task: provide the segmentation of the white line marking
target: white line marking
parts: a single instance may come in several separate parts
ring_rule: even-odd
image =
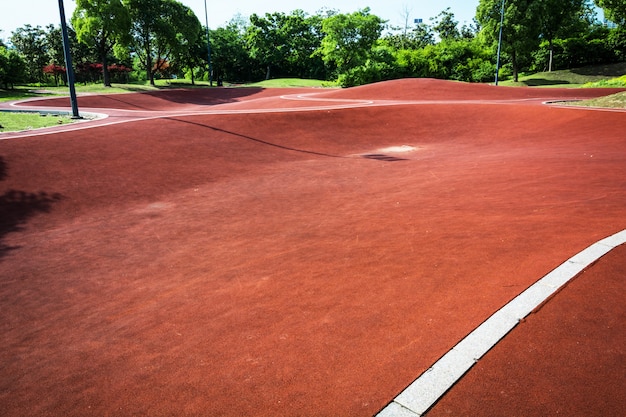
[[[626,243],[626,229],[590,246],[572,257],[524,291],[490,317],[455,346],[411,384],[377,415],[377,417],[417,417],[422,415],[440,399],[475,363],[518,324],[524,318],[560,288],[590,265],[616,247]]]

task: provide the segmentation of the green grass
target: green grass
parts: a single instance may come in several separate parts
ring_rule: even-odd
[[[73,119],[68,115],[44,115],[39,113],[21,112],[10,112],[0,111],[0,132],[22,131],[71,123]]]
[[[320,88],[325,87],[333,87],[338,86],[336,83],[329,81],[307,79],[285,78],[279,79],[274,79],[262,81],[257,83],[245,84],[245,86],[259,87],[264,88],[287,88],[310,87],[316,87]]]
[[[586,84],[585,83],[584,87],[598,87],[621,88],[626,88],[626,75],[620,77],[607,80],[603,80]]]
[[[594,99],[572,102],[568,103],[569,105],[590,107],[611,108],[626,108],[626,92],[619,93]]]
[[[180,79],[176,80],[155,80],[155,86],[151,86],[147,81],[143,82],[137,82],[126,84],[117,84],[113,83],[111,87],[104,87],[101,83],[95,84],[76,84],[75,87],[77,94],[109,94],[135,92],[152,91],[173,88],[206,88],[210,87],[208,81],[196,81],[192,85],[190,80]],[[8,90],[0,89],[0,101],[11,101],[32,98],[69,95],[68,86],[48,86],[30,85],[28,86],[18,86],[14,89]],[[235,87],[239,86],[248,87],[270,88],[317,87],[330,87],[337,86],[336,83],[327,81],[303,79],[274,79],[255,83],[239,84],[227,85]],[[218,85],[213,82],[214,88]]]
[[[510,80],[501,82],[501,85],[508,86],[558,87],[567,87],[569,88],[586,87],[591,83],[605,82],[607,80],[622,76],[626,73],[626,63],[618,63],[618,64],[595,66],[590,66],[576,69],[566,70],[561,70],[524,75],[519,77],[519,82],[514,82]]]

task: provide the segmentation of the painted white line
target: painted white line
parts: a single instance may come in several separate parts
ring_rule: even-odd
[[[377,415],[377,417],[417,417],[422,415],[440,399],[474,364],[519,323],[524,318],[560,288],[590,265],[616,247],[626,243],[626,229],[591,245],[572,257],[524,291],[490,317],[442,357],[411,384]]]

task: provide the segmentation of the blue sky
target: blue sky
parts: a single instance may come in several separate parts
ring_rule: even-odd
[[[254,13],[261,14],[268,12],[283,12],[288,13],[296,9],[302,9],[310,15],[323,8],[336,9],[343,13],[350,13],[366,7],[370,8],[371,12],[397,26],[403,26],[405,11],[409,12],[411,23],[413,19],[422,18],[426,24],[429,19],[437,15],[449,6],[460,24],[472,22],[479,0],[448,0],[440,1],[434,0],[308,0],[304,1],[282,0],[259,1],[255,0],[206,0],[209,11],[209,27],[214,28],[223,25],[237,14],[248,16]],[[45,26],[49,24],[59,25],[59,9],[57,0],[3,0],[2,13],[0,13],[0,39],[8,39],[14,30],[27,24]],[[205,23],[204,0],[182,0],[181,2],[193,10],[203,24]],[[75,7],[75,0],[64,0],[65,11],[68,21]]]

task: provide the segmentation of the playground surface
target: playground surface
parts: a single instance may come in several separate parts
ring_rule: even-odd
[[[574,108],[552,103],[608,95],[615,90],[510,88],[415,79],[393,81],[348,89],[279,89],[217,88],[79,97],[79,108],[108,117],[45,130],[0,134],[0,370],[0,414],[9,416],[168,416],[330,416],[415,415],[538,416],[558,414],[588,416],[625,415],[626,329],[625,285],[626,248],[620,239],[549,296],[483,356],[433,405],[420,411],[402,397],[408,387],[477,328],[523,292],[577,254],[626,229],[626,111]],[[22,102],[17,108],[68,109],[69,100],[60,98]]]

